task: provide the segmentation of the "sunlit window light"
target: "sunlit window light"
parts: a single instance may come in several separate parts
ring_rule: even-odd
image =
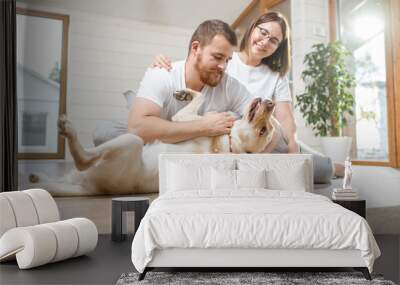
[[[372,37],[383,30],[384,26],[383,21],[377,17],[375,16],[362,16],[364,17],[359,17],[355,19],[353,29],[354,27],[354,32],[357,37],[363,40],[366,40]]]

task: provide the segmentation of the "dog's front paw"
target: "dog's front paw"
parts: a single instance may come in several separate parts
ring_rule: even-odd
[[[178,90],[173,93],[174,98],[179,101],[191,101],[193,99],[193,95],[189,92],[186,90]]]
[[[73,126],[71,122],[69,121],[65,115],[61,115],[58,120],[58,130],[59,134],[68,138],[68,137],[72,137],[76,135],[76,131]]]

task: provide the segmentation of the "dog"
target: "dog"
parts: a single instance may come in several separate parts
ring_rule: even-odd
[[[270,143],[271,144],[277,123],[273,116],[275,104],[271,101],[255,98],[245,109],[243,117],[234,122],[230,134],[213,137],[200,137],[190,140],[172,144],[157,142],[145,145],[140,137],[129,132],[91,149],[84,149],[77,138],[76,132],[71,123],[64,115],[59,118],[58,125],[60,134],[66,137],[77,170],[69,174],[68,180],[79,184],[79,195],[124,194],[154,193],[158,192],[158,154],[164,152],[209,153],[262,153]],[[179,122],[197,120],[202,117],[197,113],[204,100],[204,94],[190,89],[186,89],[174,93],[176,99],[190,102],[172,117],[172,121]],[[63,190],[63,186],[58,189],[50,189],[53,195],[65,195],[69,196],[78,194]]]

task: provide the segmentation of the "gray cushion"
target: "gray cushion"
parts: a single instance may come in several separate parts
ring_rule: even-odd
[[[130,109],[133,103],[133,101],[136,96],[136,92],[131,90],[128,90],[123,93],[124,97],[126,100],[127,105],[126,106],[128,110]]]
[[[112,121],[106,121],[101,123],[97,125],[93,133],[93,141],[95,146],[97,146],[103,143],[119,136],[123,134],[126,134],[128,130],[127,120],[116,121],[114,120]]]

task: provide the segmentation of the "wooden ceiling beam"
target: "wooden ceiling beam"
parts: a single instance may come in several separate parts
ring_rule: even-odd
[[[259,3],[259,10],[261,14],[268,12],[269,9],[280,3],[284,1],[285,0],[260,0]]]
[[[271,8],[280,3],[284,1],[285,0],[253,0],[242,12],[236,19],[231,26],[232,29],[235,30],[247,16],[251,13],[253,9],[258,9],[259,13],[260,14],[265,13]]]
[[[259,0],[253,0],[242,12],[236,19],[231,26],[231,27],[234,31],[246,17],[253,9],[257,4]]]

